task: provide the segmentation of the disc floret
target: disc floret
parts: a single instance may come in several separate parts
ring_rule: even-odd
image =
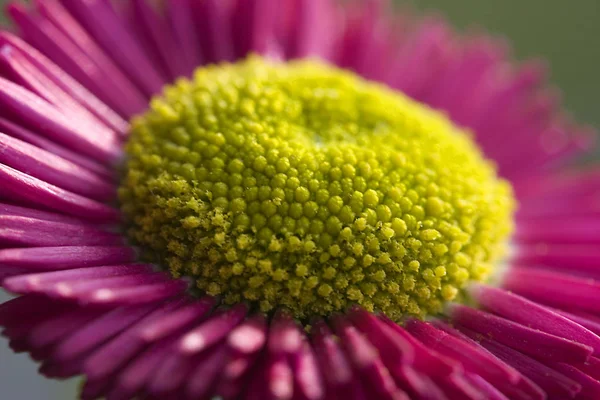
[[[512,225],[513,200],[509,184],[497,177],[493,165],[486,161],[470,138],[442,115],[402,95],[349,73],[314,61],[278,63],[254,57],[242,62],[198,69],[192,80],[180,80],[152,102],[150,111],[134,120],[127,151],[129,158],[120,189],[121,204],[128,221],[128,235],[149,256],[176,276],[192,276],[201,292],[221,296],[226,304],[248,301],[266,313],[283,306],[300,319],[328,315],[356,303],[371,311],[380,311],[397,320],[408,314],[422,316],[440,311],[444,302],[455,299],[469,280],[484,280],[491,273],[491,266],[501,256]]]

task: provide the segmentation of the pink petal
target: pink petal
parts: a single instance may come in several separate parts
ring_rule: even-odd
[[[83,225],[66,224],[23,217],[5,216],[0,216],[0,223],[3,228],[0,232],[0,245],[7,247],[28,246],[38,247],[73,246],[117,246],[125,244],[125,239],[120,234],[108,232]]]
[[[17,293],[28,293],[48,290],[58,284],[72,282],[76,282],[80,280],[93,280],[126,275],[145,273],[150,273],[153,267],[149,265],[130,264],[128,265],[104,266],[83,268],[60,271],[20,275],[6,279],[3,283],[4,287]]]
[[[197,328],[193,329],[182,338],[178,346],[178,351],[189,355],[198,353],[208,348],[222,339],[236,326],[240,323],[247,313],[247,306],[240,304],[230,309],[219,313],[212,316],[206,321],[200,324]]]
[[[147,95],[152,95],[160,92],[165,82],[134,38],[127,29],[108,0],[92,0],[85,3],[72,0],[63,0],[63,4],[69,11],[73,13],[95,40],[139,88]],[[140,74],[141,69],[144,73]]]
[[[54,0],[36,0],[35,4],[40,14],[53,23],[55,27],[61,30],[65,36],[72,40],[78,48],[82,52],[98,67],[98,71],[101,75],[111,79],[103,79],[98,76],[98,81],[103,83],[103,94],[110,99],[110,104],[125,115],[129,117],[144,110],[147,105],[147,99],[124,74],[88,34],[82,26],[68,12],[60,3]],[[102,105],[100,112],[104,120],[110,121],[112,125],[120,127],[119,131],[126,132],[127,124],[109,108]],[[95,107],[99,105],[97,99],[92,99]]]
[[[591,347],[537,330],[488,313],[465,306],[452,303],[447,309],[452,322],[463,326],[469,329],[492,338],[496,341],[538,359],[549,360],[568,363],[578,363],[585,362],[594,351]]]
[[[49,271],[63,269],[68,269],[125,263],[134,261],[135,253],[133,249],[129,247],[101,246],[66,246],[64,247],[50,247],[7,249],[0,250],[0,265],[8,265],[42,271]]]
[[[167,10],[171,28],[175,37],[183,59],[184,59],[186,72],[183,75],[190,76],[194,69],[201,65],[203,59],[200,47],[196,36],[195,23],[192,12],[190,0],[167,0]]]
[[[53,353],[52,360],[63,362],[73,360],[91,350],[95,349],[99,344],[121,332],[129,326],[143,317],[157,307],[154,303],[150,305],[119,307],[86,325],[81,327],[65,338],[58,344]]]
[[[561,337],[581,343],[594,348],[594,354],[598,354],[600,350],[600,337],[576,323],[556,313],[549,309],[515,294],[501,289],[479,284],[472,284],[469,288],[470,295],[482,306],[491,311],[512,321]]]
[[[600,297],[600,283],[592,279],[579,278],[559,273],[533,268],[513,267],[507,272],[502,286],[506,289],[536,301],[553,306],[585,310],[593,312],[600,312],[600,302],[595,301]]]
[[[11,137],[0,132],[0,162],[29,175],[72,192],[101,201],[108,201],[114,199],[116,194],[115,185],[105,180],[88,170],[65,159],[15,138]]]
[[[575,381],[537,361],[529,357],[498,343],[485,338],[479,338],[481,345],[486,348],[502,360],[508,363],[541,387],[545,391],[559,398],[574,398],[577,393],[581,390],[581,386]],[[460,330],[472,337],[474,340],[478,340],[476,335],[462,329]]]
[[[12,199],[26,202],[85,219],[93,221],[98,221],[109,223],[118,221],[120,217],[118,210],[88,198],[76,194],[60,188],[23,173],[7,166],[0,164],[0,184],[3,194],[8,195]]]
[[[104,179],[114,179],[114,172],[107,167],[86,156],[68,149],[58,144],[51,140],[37,134],[4,118],[0,118],[0,130],[5,134],[20,140],[31,144],[50,153],[62,158],[88,170]]]

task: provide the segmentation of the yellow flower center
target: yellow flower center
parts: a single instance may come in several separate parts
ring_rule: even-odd
[[[483,280],[490,274],[493,263],[501,256],[512,225],[514,202],[510,186],[496,176],[494,167],[482,155],[470,138],[441,114],[398,93],[342,70],[314,61],[275,62],[253,57],[244,61],[197,69],[192,81],[181,79],[152,101],[150,112],[133,120],[127,151],[129,157],[119,193],[123,212],[128,217],[128,235],[152,260],[169,269],[174,276],[191,276],[202,293],[221,296],[225,303],[247,302],[266,312],[285,307],[299,319],[330,315],[356,303],[371,311],[381,311],[397,321],[407,314],[421,316],[439,312],[445,302],[456,298],[469,280]]]

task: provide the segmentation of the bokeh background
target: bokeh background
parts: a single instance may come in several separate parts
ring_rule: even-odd
[[[411,4],[417,9],[441,12],[461,30],[471,27],[479,27],[491,33],[505,37],[513,43],[515,59],[545,58],[551,67],[551,82],[561,89],[566,107],[580,120],[600,129],[600,0],[397,0],[397,4]],[[72,380],[65,383],[46,380],[36,373],[37,366],[25,356],[12,354],[4,339],[0,339],[0,397],[4,400],[70,400],[75,398],[77,382]],[[0,302],[8,298],[0,292]],[[0,5],[4,6],[8,0],[0,0]]]

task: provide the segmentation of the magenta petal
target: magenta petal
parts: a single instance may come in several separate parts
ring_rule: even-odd
[[[100,100],[71,75],[64,71],[42,54],[17,37],[3,31],[0,35],[0,45],[9,45],[17,49],[34,65],[65,92],[105,123],[116,131],[124,135],[128,129],[128,123],[124,120],[114,111]],[[130,103],[129,107],[135,107],[135,104],[139,104],[137,112],[143,110],[146,105],[145,99],[137,100],[137,102],[130,98],[124,100]],[[135,110],[123,113],[130,116]],[[47,1],[43,3],[47,6]]]
[[[573,313],[557,309],[553,309],[553,311],[578,324],[597,335],[600,335],[600,317],[597,317],[588,313],[582,312]]]
[[[147,345],[148,341],[144,337],[143,332],[153,325],[158,324],[164,319],[169,317],[173,313],[181,313],[182,310],[191,308],[188,299],[177,299],[168,303],[154,311],[132,326],[110,342],[100,348],[91,356],[86,361],[84,367],[88,378],[94,380],[106,378],[113,372],[118,372],[118,368]],[[160,337],[155,336],[156,340],[160,340]]]
[[[450,304],[448,310],[451,321],[481,334],[492,338],[496,341],[538,359],[550,360],[560,362],[575,363],[585,362],[594,351],[591,347],[537,330],[488,313],[465,306],[456,304]]]
[[[29,341],[32,347],[37,348],[43,348],[56,343],[75,330],[85,325],[94,319],[99,317],[101,313],[100,311],[85,309],[74,308],[73,310],[62,313],[51,319],[33,327],[29,335]]]
[[[534,268],[513,267],[507,272],[502,286],[506,289],[536,301],[561,308],[568,308],[579,309],[594,312],[600,312],[600,304],[597,300],[600,296],[600,283],[593,279],[579,278],[564,274],[547,271]]]
[[[462,369],[458,361],[440,354],[422,343],[400,326],[387,318],[383,318],[383,322],[389,327],[398,335],[408,342],[412,347],[415,354],[413,367],[430,377],[440,377],[447,376],[457,371]]]
[[[576,365],[577,368],[586,374],[592,377],[598,381],[600,381],[600,358],[591,357],[585,364],[580,364]]]
[[[463,125],[469,125],[475,122],[480,113],[485,107],[490,99],[493,90],[489,90],[493,83],[497,84],[499,79],[496,73],[498,68],[507,59],[507,48],[503,42],[485,37],[474,37],[465,40],[463,53],[459,53],[462,58],[459,67],[454,70],[454,76],[444,81],[448,83],[441,92],[442,96],[437,98],[450,112],[452,119]],[[452,100],[460,96],[465,102],[457,103]],[[450,43],[444,43],[444,47],[451,47]],[[530,145],[526,149],[530,149]]]
[[[110,56],[128,76],[135,83],[148,95],[159,93],[165,82],[137,43],[108,0],[95,0],[84,3],[75,0],[63,0],[63,5],[73,14]],[[141,69],[144,73],[140,74]]]
[[[209,317],[205,322],[201,323],[198,327],[193,329],[182,338],[178,346],[178,350],[189,355],[198,353],[208,348],[223,338],[236,326],[241,322],[246,315],[247,311],[247,306],[242,303],[228,310],[222,311]]]
[[[154,342],[167,337],[194,322],[206,317],[208,312],[214,307],[216,300],[211,297],[203,297],[203,298],[177,310],[175,310],[159,319],[148,322],[139,332],[140,338],[149,343]]]
[[[109,164],[121,159],[121,151],[118,136],[112,131],[101,132],[92,125],[72,120],[63,114],[62,111],[30,91],[10,81],[0,78],[0,103],[3,107],[29,126],[39,128],[41,134],[74,150],[84,153],[90,157],[104,163]]]
[[[130,363],[118,374],[115,386],[106,398],[113,400],[117,399],[128,400],[135,396],[136,393],[141,390],[151,377],[157,366],[172,352],[174,344],[177,338],[173,337],[159,342],[152,346],[137,357]]]
[[[176,294],[187,286],[184,282],[172,279],[165,273],[142,272],[138,274],[132,274],[96,279],[61,282],[46,288],[43,294],[65,300],[75,300],[84,305],[90,304],[99,305],[116,305],[146,303],[166,298],[171,296],[165,296],[163,286],[169,288],[174,285],[178,290],[173,293]],[[147,290],[148,286],[155,291]],[[169,293],[174,292],[171,288]]]
[[[185,387],[188,380],[193,379],[190,375],[196,365],[196,357],[189,354],[184,354],[175,351],[167,355],[159,364],[155,366],[146,390],[152,397],[161,398],[173,398],[181,389]],[[207,382],[202,382],[206,385],[210,385],[213,381],[210,377],[206,377],[211,381]],[[198,356],[201,360],[205,355],[204,353]],[[212,360],[216,362],[221,360]]]
[[[537,200],[541,202],[549,200],[553,202],[557,200],[564,200],[575,197],[593,195],[600,185],[600,170],[596,167],[583,170],[563,170],[556,173],[542,175],[519,183],[517,187],[519,190],[519,197],[527,201],[526,204],[530,206],[530,200]],[[534,201],[531,205],[535,207],[537,205]]]
[[[390,4],[389,0],[371,0],[357,3],[355,12],[346,24],[346,34],[343,41],[343,51],[339,62],[341,66],[351,69],[371,80],[379,80],[382,75],[381,69],[386,65],[390,64],[389,54],[387,46],[391,37],[390,24],[394,22],[383,16],[389,12]]]
[[[511,398],[520,399],[535,399],[542,400],[546,398],[546,393],[538,386],[524,375],[520,375],[518,382],[497,381],[493,380],[492,381],[495,387]],[[435,319],[432,323],[437,328],[452,336],[472,345],[483,348],[479,343],[468,336],[443,322]],[[481,336],[481,335],[462,327],[459,328],[463,331],[467,331],[472,334],[472,337]],[[488,375],[484,370],[475,371],[475,370],[470,373],[480,375]],[[518,373],[518,371],[513,369],[508,363],[504,363],[507,368],[512,369]]]
[[[66,379],[81,374],[82,365],[83,359],[83,355],[81,358],[64,362],[56,362],[51,360],[47,360],[43,362],[39,369],[40,374],[47,378],[56,379]]]
[[[111,384],[111,380],[94,381],[90,380],[86,380],[80,393],[81,400],[94,400],[100,398],[106,389]]]
[[[374,315],[362,309],[353,309],[350,314],[350,319],[357,327],[378,350],[384,362],[388,368],[400,364],[413,364],[415,357],[415,353],[411,344],[395,333],[391,328],[387,326]]]
[[[188,287],[188,282],[181,280],[167,279],[162,282],[137,285],[132,287],[103,288],[95,290],[87,295],[82,296],[78,299],[81,304],[110,305],[145,304],[168,299],[183,293]]]
[[[255,4],[250,0],[239,0],[233,10],[232,21],[232,30],[234,46],[236,53],[236,57],[240,58],[249,53],[252,49],[252,43],[253,39],[250,31],[253,26],[253,19],[255,15]],[[193,4],[193,0],[169,0],[174,3],[182,2],[191,7]]]
[[[89,351],[93,350],[99,344],[119,333],[154,309],[157,305],[144,305],[142,306],[137,306],[119,307],[75,331],[60,342],[54,351],[51,359],[60,362],[73,360]]]
[[[447,397],[452,400],[488,400],[486,393],[479,389],[479,387],[471,383],[466,377],[461,374],[454,374],[445,378],[439,383]]]
[[[180,53],[180,49],[174,46],[175,39],[172,36],[171,31],[162,17],[158,15],[151,5],[145,0],[132,0],[132,6],[140,29],[143,29],[143,36],[147,38],[151,43],[152,49],[168,74],[171,80],[177,79],[178,77],[186,75],[186,71]]]
[[[54,142],[28,130],[4,118],[0,118],[0,129],[3,133],[33,145],[72,163],[82,167],[99,176],[104,179],[114,179],[114,172],[107,167],[90,158],[61,146]]]
[[[328,0],[303,0],[298,3],[297,29],[294,58],[319,57],[323,59],[327,59],[331,58],[333,54],[335,37],[330,33],[337,28],[335,18],[335,2]]]
[[[398,388],[393,378],[383,364],[376,348],[354,327],[346,321],[339,318],[334,321],[336,334],[339,336],[348,356],[354,367],[360,375],[369,393],[376,393],[379,399],[408,399],[407,394]]]
[[[87,226],[92,227],[93,225],[83,222],[78,218],[56,213],[8,204],[4,203],[0,203],[0,215],[10,217],[21,217],[61,223]]]
[[[61,379],[65,379],[77,375],[81,373],[81,369],[82,359],[76,359],[64,362],[62,361],[58,362],[50,361],[46,361],[40,366],[39,371],[42,375],[48,378]]]
[[[479,374],[488,381],[493,384],[499,381],[506,382],[517,383],[520,378],[520,374],[512,368],[503,363],[483,348],[459,339],[448,334],[438,329],[427,323],[415,320],[410,320],[406,326],[408,331],[430,348],[461,362],[466,370],[475,373]]]
[[[323,321],[318,321],[312,325],[314,330],[312,335],[313,345],[320,368],[323,374],[326,386],[327,394],[326,398],[336,396],[342,398],[347,397],[352,398],[354,388],[352,383],[355,378],[351,365],[340,345],[327,326]]]
[[[141,271],[138,273],[132,273],[106,277],[104,278],[80,279],[68,281],[62,281],[48,286],[44,294],[52,296],[56,296],[64,299],[75,298],[88,295],[98,290],[109,288],[115,289],[125,287],[136,287],[136,285],[141,285],[160,282],[170,278],[163,273],[148,271]]]
[[[277,25],[279,22],[280,11],[283,6],[282,2],[273,3],[267,0],[258,0],[254,1],[242,0],[248,4],[246,11],[246,17],[251,20],[245,21],[250,31],[245,33],[250,40],[250,50],[263,55],[276,55],[281,54],[283,50],[277,40]]]
[[[109,223],[118,221],[120,217],[118,210],[101,203],[65,190],[30,176],[7,166],[0,164],[0,187],[2,187],[2,193],[13,199],[26,202],[48,208],[74,216],[80,217],[87,220]]]
[[[324,398],[325,390],[324,383],[322,382],[321,373],[318,366],[314,352],[308,342],[304,341],[301,349],[292,362],[292,367],[295,380],[294,385],[294,397],[303,400],[316,400]]]
[[[0,162],[29,175],[72,192],[101,201],[108,201],[114,199],[116,192],[115,185],[105,180],[88,170],[80,166],[49,152],[0,132]]]
[[[196,36],[195,23],[193,16],[190,0],[167,0],[168,17],[170,21],[170,25],[179,48],[181,52],[182,59],[185,59],[185,65],[186,71],[184,75],[190,76],[195,68],[202,64],[202,56],[200,47]]]
[[[598,216],[597,201],[593,194],[585,193],[583,194],[575,194],[571,196],[550,196],[533,199],[527,199],[519,209],[516,215],[517,220],[537,220],[551,218],[563,219],[568,218],[594,218]],[[597,185],[591,187],[597,189]]]
[[[504,388],[503,387],[504,393],[479,376],[475,375],[467,375],[467,378],[470,384],[477,387],[479,391],[485,395],[484,399],[497,400],[529,400],[534,398],[545,399],[546,395],[543,391],[539,390],[539,397],[534,397],[530,394],[516,387]]]
[[[125,244],[125,239],[119,234],[100,230],[81,224],[77,225],[46,221],[23,217],[5,216],[0,216],[0,224],[3,228],[0,232],[0,246],[7,247],[44,247],[69,246],[117,246]]]
[[[130,265],[104,266],[74,269],[51,272],[20,275],[6,279],[3,283],[3,287],[16,293],[21,293],[44,292],[61,283],[76,282],[82,280],[87,281],[99,279],[144,273],[152,273],[152,267],[148,265],[128,264]]]
[[[552,368],[577,382],[582,388],[578,396],[587,399],[596,399],[600,398],[600,382],[597,380],[587,375],[578,369],[570,365],[562,363],[553,363],[551,366]]]
[[[23,268],[18,267],[6,266],[2,266],[2,268],[0,268],[0,281],[4,280],[4,279],[28,273],[31,272]]]
[[[542,174],[523,181],[518,182],[519,196],[527,201],[527,205],[537,205],[545,200],[560,203],[560,200],[567,200],[570,198],[593,195],[596,191],[600,184],[600,170],[597,168],[575,169],[562,169],[549,174]]]
[[[568,319],[556,313],[549,309],[515,294],[501,289],[479,284],[472,284],[469,288],[469,292],[480,305],[493,312],[512,321],[561,337],[581,343],[593,347],[596,355],[600,350],[600,337],[579,324]]]
[[[406,365],[403,365],[390,371],[400,387],[405,390],[411,396],[419,399],[446,400],[447,398],[437,383],[429,376],[424,373],[421,373],[410,366]]]
[[[237,355],[255,354],[261,349],[262,349],[266,341],[266,322],[264,316],[259,315],[251,318],[245,321],[232,330],[227,339],[227,344],[232,354]]]
[[[469,331],[460,329],[474,340],[480,340],[481,344],[499,358],[508,363],[541,387],[545,391],[552,394],[555,398],[574,398],[577,393],[581,390],[581,386],[575,381],[543,364],[517,351],[498,343],[480,336]]]
[[[281,355],[292,356],[298,353],[302,347],[304,336],[297,324],[288,314],[282,313],[277,313],[273,319],[270,327],[268,349],[269,347],[269,352],[275,355]]]
[[[350,312],[350,319],[366,337],[377,349],[384,364],[396,381],[399,386],[417,398],[434,399],[443,399],[444,397],[439,387],[430,379],[428,372],[422,374],[413,368],[416,361],[415,348],[410,342],[372,314],[362,309],[356,308]]]
[[[24,87],[47,101],[66,114],[72,116],[72,119],[77,120],[79,124],[85,124],[91,129],[97,131],[101,135],[114,135],[114,131],[94,115],[76,101],[71,95],[67,93],[49,77],[41,71],[18,49],[8,45],[4,45],[0,51],[0,62],[2,63],[7,76],[14,82]]]
[[[547,73],[544,65],[534,60],[526,63],[505,80],[500,83],[497,91],[487,104],[485,109],[472,126],[477,130],[485,131],[502,122],[502,118],[506,118],[508,113],[513,111],[510,106],[511,102],[518,101],[536,91],[541,85],[546,77]]]
[[[591,254],[576,252],[577,247],[570,247],[562,246],[562,252],[560,244],[587,245],[600,245],[600,238],[597,233],[600,229],[600,219],[577,216],[567,216],[565,217],[542,218],[532,219],[522,218],[518,220],[515,236],[516,241],[530,245],[520,246],[518,255],[520,262],[534,264],[538,261],[543,263],[552,262],[554,267],[566,267],[560,263],[566,260],[569,264],[574,263],[579,270],[579,263],[583,260],[592,260],[590,255],[595,253],[593,248],[588,248]],[[538,253],[535,246],[540,243],[553,244],[545,247],[552,255],[547,252]],[[558,251],[554,248],[554,244],[558,245]]]
[[[3,322],[4,329],[1,333],[10,339],[11,347],[15,347],[15,343],[19,348],[14,351],[34,351],[39,350],[31,340],[31,333],[37,327],[62,315],[70,312],[74,309],[64,304],[43,304],[47,299],[36,297],[33,302],[31,301],[23,303],[8,304],[14,309],[16,308],[19,312],[16,317],[8,318]],[[23,305],[27,304],[34,309],[23,309]]]
[[[290,367],[285,364],[278,368],[277,360],[264,356],[260,362],[253,368],[252,375],[248,381],[248,385],[244,390],[244,400],[250,400],[275,399],[290,400],[292,393],[292,379]],[[279,363],[286,361],[280,355]]]
[[[273,355],[269,354],[265,365],[264,388],[264,398],[269,398],[285,400],[291,400],[293,396],[293,392],[294,388],[293,383],[293,372],[289,364],[283,355]]]
[[[223,369],[226,363],[226,347],[221,345],[207,354],[202,356],[195,364],[187,380],[187,386],[184,381],[185,391],[188,399],[199,399],[208,398],[214,390],[213,384],[223,372]]]
[[[13,4],[9,9],[12,19],[19,27],[22,36],[30,43],[55,63],[68,74],[116,110],[123,115],[132,115],[136,110],[136,106],[145,106],[145,101],[137,102],[130,97],[126,98],[108,73],[110,72],[107,64],[101,66],[96,64],[63,30],[48,20],[36,15],[27,14],[27,11]],[[14,38],[8,37],[7,41],[11,44],[15,42]],[[131,86],[126,83],[123,87]],[[114,77],[118,80],[118,73]],[[128,105],[128,100],[132,101]],[[141,108],[136,111],[144,110]]]
[[[207,38],[203,43],[205,48],[210,56],[212,62],[235,61],[234,46],[231,27],[232,19],[230,8],[225,2],[218,0],[205,0],[204,2],[196,4],[199,33],[200,40]]]
[[[125,263],[134,261],[135,255],[135,251],[129,247],[80,246],[67,246],[63,247],[51,247],[6,249],[0,250],[0,265],[8,265],[43,271],[48,271],[62,269],[68,269]]]
[[[323,389],[318,372],[318,368],[311,349],[308,345],[305,334],[301,331],[299,326],[289,315],[280,312],[276,314],[272,321],[269,336],[268,347],[269,357],[273,360],[278,360],[273,368],[278,371],[287,371],[281,376],[286,379],[288,369],[294,377],[295,384],[290,386],[294,387],[294,394],[295,398],[302,399],[320,398],[323,392]],[[277,391],[271,387],[271,393]]]
[[[438,83],[432,77],[439,76],[446,64],[445,59],[452,50],[448,44],[451,39],[451,32],[442,19],[433,17],[422,22],[413,35],[403,42],[399,43],[400,52],[390,64],[389,70],[383,81],[393,88],[398,89],[418,100],[423,102],[424,96],[431,92],[432,85]]]
[[[539,266],[547,267],[568,273],[577,274],[584,274],[591,277],[600,278],[600,251],[597,242],[600,230],[600,222],[595,222],[591,219],[587,219],[587,225],[594,225],[589,228],[588,236],[592,239],[592,244],[587,244],[585,239],[577,243],[570,244],[560,243],[538,243],[534,245],[530,245],[524,244],[520,245],[514,261],[515,264],[525,266]],[[569,234],[569,229],[574,228],[570,222],[561,224],[563,234]]]
[[[275,355],[277,354],[266,353],[256,367],[253,367],[253,373],[249,380],[248,388],[246,392],[246,398],[249,400],[259,400],[265,398],[273,399],[292,400],[294,392],[294,379],[292,367],[288,359],[283,354]]]
[[[39,13],[50,21],[77,45],[78,49],[84,53],[98,67],[98,71],[101,75],[111,79],[104,79],[98,75],[97,81],[102,83],[102,94],[108,98],[115,109],[129,117],[144,110],[147,104],[146,98],[129,80],[88,34],[82,26],[55,0],[36,0],[35,3]],[[128,124],[124,121],[104,104],[100,104],[98,100],[90,97],[91,93],[88,92],[81,102],[98,115],[103,121],[107,122],[119,132],[126,133]],[[76,94],[81,93],[78,89]]]
[[[27,319],[29,316],[34,315],[47,313],[55,309],[63,311],[67,307],[63,304],[58,302],[48,302],[44,296],[30,295],[26,295],[24,296],[20,296],[0,304],[0,324],[5,327],[7,327]]]
[[[243,322],[230,333],[227,338],[227,344],[229,357],[218,381],[216,392],[220,394],[224,399],[236,399],[243,390],[245,386],[245,380],[255,366],[258,357],[266,342],[267,337],[266,326],[266,322],[264,316],[258,315]]]
[[[109,378],[101,380],[95,380],[87,379],[81,390],[81,400],[94,400],[100,398],[106,398],[102,397],[112,386],[113,381]]]
[[[63,326],[57,326],[54,322],[70,322],[70,320],[61,318],[64,316],[70,315],[74,309],[73,307],[63,306],[59,308],[53,307],[48,307],[38,304],[36,313],[22,314],[19,321],[12,321],[7,324],[2,334],[10,339],[11,348],[16,352],[28,351],[34,360],[46,360],[51,355],[52,345],[65,337],[71,331],[65,331]],[[101,313],[96,310],[85,314],[86,318],[77,318],[75,322],[88,322]],[[48,334],[39,330],[45,327],[54,328],[54,331],[49,331]],[[79,329],[79,325],[70,327],[75,329]]]

